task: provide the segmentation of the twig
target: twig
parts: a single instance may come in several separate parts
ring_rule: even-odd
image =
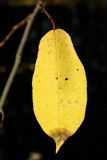
[[[55,25],[54,21],[51,16],[46,10],[45,7],[46,3],[44,2],[45,3],[41,6],[41,8],[42,6],[41,11],[45,13],[48,18],[51,22],[53,27],[54,32],[55,30]]]
[[[27,20],[27,22],[23,35],[18,48],[16,54],[16,56],[15,61],[9,76],[5,86],[3,92],[1,96],[0,103],[0,114],[2,115],[1,122],[1,126],[4,118],[3,114],[4,116],[3,108],[5,101],[7,97],[7,95],[11,86],[11,85],[13,81],[18,68],[21,61],[21,58],[25,44],[27,40],[31,27],[35,17],[36,16],[38,12],[41,8],[43,1],[41,0],[39,0],[33,12],[31,17]]]
[[[27,22],[30,17],[31,17],[33,13],[30,13],[30,14],[18,23],[12,27],[11,31],[7,34],[5,38],[0,42],[0,47],[2,47],[10,38],[16,31],[17,30]]]
[[[33,13],[29,13],[31,14],[27,15],[27,17],[26,17],[18,23],[12,27],[12,28],[6,36],[0,43],[0,47],[3,47],[4,45],[16,31],[21,27],[32,17]],[[46,2],[44,1],[42,1],[41,7],[41,11],[45,13],[48,18],[51,22],[53,27],[53,30],[55,30],[55,24],[50,14],[46,11],[45,6],[46,6]]]

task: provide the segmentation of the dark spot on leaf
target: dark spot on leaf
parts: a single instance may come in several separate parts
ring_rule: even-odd
[[[68,80],[68,78],[65,78],[65,80]]]
[[[79,69],[76,70],[79,71]]]
[[[56,80],[58,80],[58,77],[56,77]]]
[[[60,141],[64,141],[71,135],[69,131],[67,129],[61,128],[57,128],[53,130],[52,130],[50,135],[55,139],[57,143],[60,143]]]

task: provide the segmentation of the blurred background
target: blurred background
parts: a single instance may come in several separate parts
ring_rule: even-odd
[[[85,120],[77,132],[65,142],[56,156],[55,155],[55,144],[53,140],[44,133],[36,120],[33,112],[32,97],[32,85],[31,85],[34,68],[34,64],[36,60],[39,42],[42,36],[52,28],[51,24],[44,13],[39,12],[34,22],[26,44],[22,58],[22,62],[18,70],[4,106],[5,118],[3,126],[0,130],[0,160],[29,160],[31,155],[36,153],[42,156],[41,160],[75,160],[79,159],[86,160],[91,160],[96,159],[102,160],[107,159],[107,93],[106,95],[107,89],[107,0],[47,0],[47,11],[50,13],[54,20],[57,28],[61,28],[68,32],[72,38],[74,46],[85,68],[87,76],[88,86],[88,100]],[[33,9],[37,1],[35,0],[0,0],[0,42],[14,25],[30,13]],[[7,79],[14,62],[15,54],[23,32],[24,30],[24,26],[18,30],[11,38],[0,50],[0,95],[1,95]],[[32,156],[31,160],[37,160],[36,156]]]

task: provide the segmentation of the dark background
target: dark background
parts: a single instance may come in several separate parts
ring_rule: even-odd
[[[38,49],[38,45],[41,38],[44,34],[52,28],[50,23],[46,16],[42,13],[38,14],[33,25],[22,57],[22,61],[20,66],[18,70],[4,106],[5,118],[3,126],[0,130],[0,160],[27,160],[31,152],[38,152],[42,154],[43,160],[55,160],[53,159],[62,160],[78,160],[76,159],[89,160],[98,159],[103,160],[107,159],[107,94],[106,96],[107,88],[107,5],[103,4],[78,2],[74,5],[64,6],[59,5],[53,6],[50,5],[46,7],[48,11],[52,16],[55,22],[57,28],[61,28],[68,32],[72,38],[75,48],[85,68],[87,76],[88,86],[88,98],[86,115],[85,119],[83,123],[77,132],[65,142],[56,156],[55,155],[55,142],[44,133],[36,120],[33,112],[32,97],[32,86],[31,86],[33,71]],[[24,26],[19,29],[5,45],[0,50],[0,96],[2,92],[11,69],[15,58],[15,54],[23,32]],[[30,6],[19,6],[21,7],[13,6],[13,7],[2,4],[0,7],[0,40],[2,40],[6,34],[10,31],[11,27],[31,12],[34,7]]]

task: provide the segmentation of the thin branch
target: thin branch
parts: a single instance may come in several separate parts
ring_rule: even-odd
[[[18,48],[16,54],[16,56],[15,61],[9,76],[5,86],[3,92],[1,96],[0,103],[0,112],[2,116],[1,120],[1,124],[2,124],[4,116],[2,115],[4,115],[3,108],[4,104],[8,94],[10,88],[13,81],[18,68],[21,61],[21,57],[25,46],[25,44],[27,40],[31,27],[35,17],[40,9],[41,9],[41,7],[43,3],[43,1],[41,0],[39,0],[33,12],[31,17],[27,20],[27,22],[23,35]]]
[[[3,47],[5,44],[17,30],[21,27],[31,18],[33,13],[29,13],[31,14],[27,15],[27,17],[26,17],[18,23],[12,27],[12,28],[6,36],[0,43],[0,47]],[[42,1],[41,7],[41,11],[45,13],[48,18],[51,22],[53,27],[53,30],[55,30],[55,24],[50,14],[46,11],[45,6],[46,6],[46,2],[44,1]]]
[[[11,31],[7,34],[5,38],[0,42],[0,47],[4,46],[4,45],[10,38],[19,28],[25,24],[32,15],[32,13],[28,14],[30,15],[26,15],[28,16],[26,17],[18,23],[12,27]]]
[[[53,27],[54,32],[55,30],[55,25],[54,21],[51,16],[46,10],[45,8],[46,4],[45,1],[44,4],[40,7],[42,7],[41,10],[44,14],[45,13],[48,18],[51,22]]]

